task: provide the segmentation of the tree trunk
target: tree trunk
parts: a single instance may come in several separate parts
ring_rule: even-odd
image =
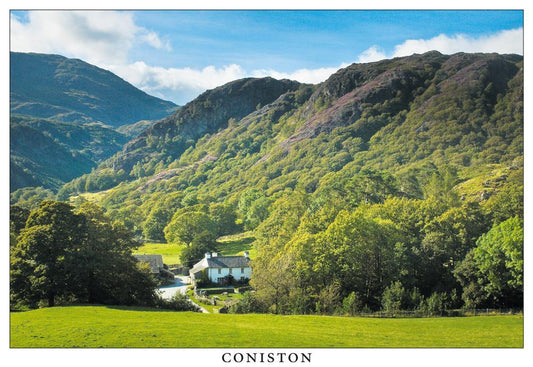
[[[55,306],[55,296],[53,292],[50,292],[48,295],[48,306],[51,307]]]
[[[95,289],[94,284],[95,283],[94,278],[94,274],[92,273],[90,273],[88,277],[88,303],[96,303],[96,295],[94,289]]]

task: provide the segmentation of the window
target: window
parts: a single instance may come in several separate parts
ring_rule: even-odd
[[[221,268],[218,268],[218,274],[221,274]]]
[[[241,274],[244,274],[244,267],[241,267]]]
[[[232,274],[232,268],[229,268],[229,274]]]
[[[246,277],[242,276],[241,275],[240,281],[244,282],[246,279]]]

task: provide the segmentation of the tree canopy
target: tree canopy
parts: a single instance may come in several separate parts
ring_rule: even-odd
[[[78,210],[66,203],[47,200],[30,213],[25,227],[17,238],[17,242],[11,249],[11,300],[13,305],[19,304],[36,307],[45,302],[50,306],[54,306],[58,300],[62,302],[76,301],[94,303],[129,304],[151,304],[155,299],[155,284],[147,270],[142,271],[130,251],[138,245],[124,227],[118,222],[114,222],[94,203],[85,203]]]

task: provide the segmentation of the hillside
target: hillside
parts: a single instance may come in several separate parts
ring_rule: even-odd
[[[10,148],[10,158],[11,170],[10,181],[11,191],[24,187],[36,187],[40,186],[50,189],[56,189],[66,182],[85,173],[89,172],[101,162],[119,150],[127,140],[125,136],[111,129],[96,125],[81,125],[70,123],[15,115],[11,117],[10,130],[11,143]]]
[[[143,131],[155,123],[155,121],[146,120],[142,120],[135,123],[121,126],[116,129],[119,132],[125,135],[131,139],[135,138],[138,135]]]
[[[151,126],[125,145],[124,149],[114,157],[113,162],[116,168],[123,169],[130,171],[135,163],[142,161],[156,162],[163,160],[176,159],[187,149],[194,145],[197,140],[208,134],[212,134],[224,129],[229,125],[230,119],[237,121],[255,111],[258,107],[270,104],[277,98],[288,91],[298,89],[299,83],[293,81],[283,80],[279,81],[271,78],[254,79],[248,78],[231,82],[223,86],[205,92],[172,115],[165,118]]]
[[[311,86],[285,82],[286,88],[272,89],[273,80],[243,80],[234,82],[205,93],[176,113],[155,124],[127,144],[122,151],[100,166],[100,172],[112,175],[109,168],[122,169],[141,179],[129,188],[144,187],[143,191],[191,190],[210,195],[217,200],[233,196],[244,188],[256,187],[271,195],[276,192],[299,187],[310,193],[339,179],[343,179],[364,169],[393,170],[403,179],[402,190],[410,196],[421,197],[421,186],[441,164],[453,164],[467,178],[476,172],[473,168],[483,164],[510,162],[522,154],[523,127],[521,118],[523,79],[522,58],[515,55],[471,54],[441,55],[437,52],[365,64],[355,64],[340,70],[319,86]],[[75,192],[85,178],[64,187],[63,193]],[[257,91],[269,91],[268,98],[256,98]],[[154,179],[142,179],[155,174]]]
[[[154,120],[162,118],[173,112],[177,106],[171,102],[162,100],[147,94],[110,72],[76,59],[71,59],[57,55],[10,52],[10,109],[11,113],[51,119],[68,122],[84,123],[97,121],[113,127],[134,123],[141,120]]]
[[[111,217],[124,223],[136,236],[186,246],[179,257],[183,264],[191,265],[206,252],[219,248],[218,237],[251,230],[255,255],[251,283],[256,292],[244,312],[301,313],[331,314],[361,310],[401,309],[438,311],[457,308],[521,308],[523,304],[523,64],[522,56],[490,54],[444,54],[432,52],[365,64],[354,64],[340,70],[318,86],[270,79],[242,79],[208,91],[171,116],[155,123],[89,174],[74,179],[58,190],[58,199],[82,202],[86,197],[104,206]]]
[[[11,191],[25,187],[42,187],[55,190],[67,182],[90,171],[122,148],[123,144],[158,119],[165,117],[179,108],[172,103],[148,95],[110,72],[76,59],[70,59],[57,55],[10,52],[10,104],[11,120],[10,127],[11,145],[10,149],[11,175],[10,181]],[[111,130],[122,127],[124,133]]]

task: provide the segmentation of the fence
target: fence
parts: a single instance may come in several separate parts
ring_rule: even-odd
[[[391,311],[359,312],[353,316],[381,318],[406,318],[413,317],[411,318],[434,317],[454,317],[477,316],[509,315],[523,314],[523,309],[490,309],[459,309],[435,311],[422,310],[404,311],[406,310]]]

